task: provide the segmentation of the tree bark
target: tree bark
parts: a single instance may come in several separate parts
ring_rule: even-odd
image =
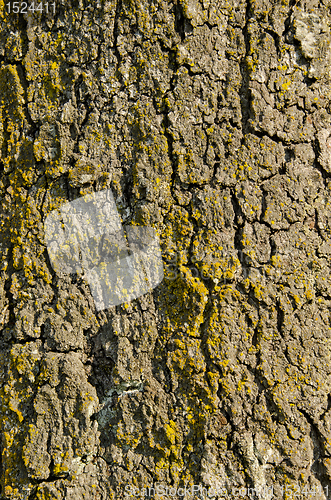
[[[1,499],[60,500],[143,498],[217,498],[292,498],[325,500],[331,497],[331,320],[331,280],[329,260],[331,252],[330,6],[326,0],[214,0],[98,0],[94,2],[59,0],[45,12],[14,13],[14,3],[0,3],[0,33],[1,273],[0,282],[1,366]],[[77,198],[111,188],[123,224],[155,227],[160,239],[165,277],[154,290],[135,300],[98,312],[84,274],[55,273],[45,243],[44,221],[50,212]]]

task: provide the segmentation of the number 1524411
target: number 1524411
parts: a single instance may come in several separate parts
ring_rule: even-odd
[[[51,3],[45,2],[47,3],[39,2],[41,3],[33,2],[29,3],[25,2],[8,2],[6,5],[8,13],[14,13],[18,14],[21,13],[38,12],[55,13],[55,2]]]

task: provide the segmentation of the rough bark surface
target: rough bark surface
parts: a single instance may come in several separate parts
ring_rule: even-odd
[[[187,499],[207,498],[207,491],[215,490],[214,498],[254,498],[247,488],[273,487],[274,498],[291,498],[324,500],[331,496],[331,275],[330,271],[331,239],[331,68],[330,6],[327,0],[294,2],[287,0],[99,0],[94,2],[57,0],[55,14],[8,14],[4,1],[0,2],[0,70],[1,236],[0,316],[1,332],[1,499],[58,500],[152,498],[154,492],[142,489],[162,485],[175,488],[154,498],[183,498],[177,488],[198,485],[207,489],[185,495]],[[154,291],[132,302],[98,313],[83,275],[54,274],[45,245],[43,222],[50,211],[85,194],[111,187],[124,224],[152,225],[160,236],[166,276]]]

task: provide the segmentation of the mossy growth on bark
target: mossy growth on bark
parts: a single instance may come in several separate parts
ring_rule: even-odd
[[[96,2],[58,0],[48,12],[15,13],[13,3],[0,2],[0,298],[1,348],[0,352],[1,440],[0,497],[4,500],[60,500],[144,498],[157,487],[154,498],[176,497],[187,487],[187,498],[252,498],[252,491],[265,493],[264,498],[306,498],[310,495],[326,500],[331,489],[331,359],[331,275],[330,271],[331,239],[331,173],[330,9],[326,1],[230,0],[100,0]],[[47,215],[67,202],[104,189],[112,189],[123,225],[151,225],[159,235],[165,278],[155,289],[131,302],[97,311],[84,274],[55,274],[46,248],[44,224]]]

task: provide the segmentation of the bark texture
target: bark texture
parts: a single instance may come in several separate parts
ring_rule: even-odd
[[[246,488],[273,487],[274,499],[293,498],[326,500],[331,494],[331,276],[330,271],[331,239],[331,87],[330,5],[328,1],[250,0],[97,0],[57,1],[55,14],[8,14],[4,1],[0,2],[0,68],[1,236],[0,314],[1,336],[1,499],[6,500],[59,500],[147,498],[144,487],[167,486],[176,489],[154,497],[182,499],[178,487],[196,485],[216,491],[213,498],[254,498]],[[156,290],[134,301],[98,313],[83,275],[54,274],[46,250],[43,222],[50,211],[85,194],[111,187],[124,224],[154,226],[160,237],[166,276]],[[207,498],[206,490],[187,493],[186,499]]]

